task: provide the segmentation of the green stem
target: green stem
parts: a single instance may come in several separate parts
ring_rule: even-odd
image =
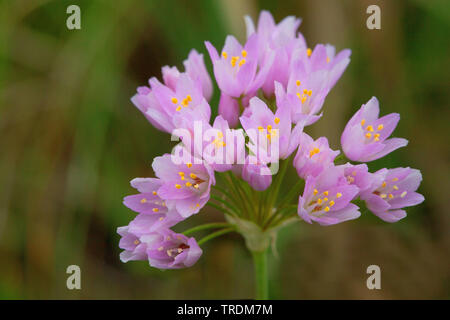
[[[230,228],[223,229],[210,234],[207,236],[206,236],[197,242],[199,246],[210,240],[225,234],[231,232],[235,230],[234,227],[230,227]]]
[[[255,279],[255,300],[268,300],[268,271],[267,254],[267,250],[263,251],[252,251],[253,261],[254,265]]]
[[[216,204],[211,201],[208,201],[208,203],[206,205],[210,206],[218,210],[219,211],[232,216],[236,217],[236,213],[230,211],[226,208],[220,205]]]
[[[199,231],[213,228],[230,227],[231,225],[231,224],[224,222],[221,222],[217,223],[210,223],[197,226],[189,229],[183,232],[184,235],[188,235],[195,232]]]

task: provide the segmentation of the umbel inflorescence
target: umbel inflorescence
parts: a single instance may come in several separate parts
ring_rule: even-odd
[[[384,221],[395,222],[407,216],[403,208],[421,203],[425,198],[416,191],[422,179],[420,171],[409,168],[382,169],[372,174],[365,163],[378,159],[407,144],[407,139],[389,138],[401,117],[395,113],[379,117],[379,102],[374,96],[356,112],[347,124],[341,136],[342,153],[330,148],[326,136],[315,140],[306,133],[307,127],[320,119],[325,98],[349,64],[351,51],[347,49],[336,53],[334,46],[319,44],[310,49],[301,33],[296,32],[302,20],[289,16],[276,25],[270,13],[262,11],[256,28],[250,18],[246,16],[247,40],[243,46],[232,36],[228,36],[220,53],[209,42],[205,42],[214,70],[214,78],[220,90],[219,115],[210,123],[211,109],[209,104],[214,86],[201,54],[193,49],[184,63],[184,72],[168,66],[162,68],[162,82],[153,77],[149,81],[149,87],[139,87],[132,101],[154,127],[178,137],[179,141],[171,153],[155,158],[152,165],[156,178],[135,178],[130,183],[139,193],[124,198],[124,205],[139,214],[127,226],[118,228],[122,261],[147,260],[153,268],[168,269],[191,267],[203,253],[199,245],[217,236],[234,231],[241,233],[252,252],[264,252],[273,240],[278,229],[286,224],[301,220],[322,225],[331,225],[358,218],[360,214],[360,206],[364,206]],[[224,213],[227,222],[201,225],[179,234],[169,229],[200,211],[207,203]],[[298,182],[291,186],[286,194],[279,193],[287,167],[292,163],[298,174]],[[197,242],[190,234],[207,229],[218,229]]]

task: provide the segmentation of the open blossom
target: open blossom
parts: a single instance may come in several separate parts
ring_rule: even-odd
[[[344,171],[342,179],[345,182],[349,184],[356,185],[359,189],[358,195],[360,194],[369,188],[377,177],[373,174],[369,172],[366,164],[353,165],[349,163],[336,167],[343,167]]]
[[[343,172],[343,168],[331,166],[326,169],[318,177],[309,176],[306,180],[303,195],[299,196],[298,211],[299,216],[308,223],[316,222],[322,225],[331,225],[360,217],[359,207],[349,202],[354,199],[358,193],[359,189],[356,185],[350,185],[342,181]]]
[[[285,108],[278,108],[274,114],[261,99],[255,97],[250,100],[249,106],[244,114],[240,117],[240,121],[251,141],[250,149],[256,154],[261,151],[267,154],[272,150],[277,150],[280,159],[287,159],[298,146],[303,127],[299,124],[292,129],[290,110]],[[278,161],[278,157],[273,159],[274,154],[269,157],[273,161]],[[257,157],[264,161],[262,157]]]
[[[208,201],[210,197],[210,191],[211,185],[215,184],[214,172],[209,165],[190,163],[182,163],[178,164],[174,163],[170,154],[166,154],[153,160],[152,166],[156,176],[161,179],[162,184],[157,193],[160,197],[174,203],[175,208],[181,216],[185,218],[198,212]]]
[[[422,176],[419,170],[408,168],[382,169],[373,174],[378,178],[373,183],[371,187],[361,195],[361,199],[365,200],[367,206],[373,213],[386,222],[395,222],[407,216],[406,213],[402,208],[416,205],[424,201],[424,196],[416,192],[422,179]]]
[[[329,146],[327,138],[321,137],[314,141],[310,136],[303,132],[300,138],[299,147],[293,163],[299,176],[304,179],[308,178],[310,176],[316,177],[325,169],[332,165],[335,158],[340,152],[332,150]]]
[[[220,56],[217,51],[210,42],[206,41],[205,43],[213,64],[214,72],[217,83],[222,92],[231,97],[238,98],[247,95],[253,95],[263,84],[273,61],[273,53],[269,60],[263,65],[258,65],[258,35],[251,35],[243,47],[233,36],[227,36],[224,47]]]
[[[182,234],[175,233],[169,229],[161,230],[152,236],[152,241],[147,244],[147,251],[146,251],[150,265],[153,267],[161,269],[176,269],[190,267],[195,264],[202,254],[202,251],[194,237],[189,238]]]
[[[369,101],[358,110],[348,122],[341,136],[341,143],[344,153],[350,160],[362,162],[368,162],[378,159],[399,148],[408,145],[408,140],[401,138],[395,138],[387,139],[396,127],[400,118],[399,113],[392,113],[379,118],[379,101],[373,96]]]
[[[179,117],[183,117],[186,114],[192,114],[196,119],[200,120],[209,121],[211,112],[210,106],[203,95],[200,79],[194,80],[186,74],[182,72],[179,76],[173,88],[160,82],[154,77],[149,80],[150,87],[139,87],[136,95],[132,97],[132,101],[137,107],[157,129],[170,133],[177,127],[176,122]]]
[[[126,226],[117,228],[117,232],[121,237],[119,244],[119,248],[124,250],[120,255],[121,262],[125,262],[135,260],[146,260],[147,256],[146,251],[147,247],[146,243],[141,241],[140,237],[130,232],[128,226]]]
[[[269,11],[261,11],[256,28],[252,20],[249,16],[245,16],[245,20],[247,31],[247,38],[256,33],[258,36],[258,45],[259,61],[260,65],[265,65],[271,59],[272,51],[275,54],[272,65],[262,86],[262,90],[267,98],[274,95],[274,81],[278,81],[284,85],[286,85],[292,65],[293,58],[297,50],[306,50],[304,39],[296,37],[296,32],[302,20],[291,15],[280,21],[277,25]]]

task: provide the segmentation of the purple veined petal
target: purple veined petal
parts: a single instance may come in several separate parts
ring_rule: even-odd
[[[157,192],[160,197],[164,199],[176,199],[176,200],[189,198],[189,197],[193,196],[193,192],[189,188],[185,187],[184,183],[178,180],[173,180],[165,183],[159,188]]]
[[[298,215],[306,222],[310,224],[312,224],[312,221],[310,216],[306,210],[304,208],[305,200],[300,194],[298,204]],[[305,183],[308,183],[308,179],[307,182]]]
[[[247,62],[238,68],[240,68],[236,76],[236,81],[240,88],[244,88],[245,92],[249,92],[248,91],[247,89],[254,79],[257,67],[257,60],[254,60]]]
[[[231,66],[229,61],[223,59],[221,60],[217,60],[214,64],[214,72],[217,83],[220,89],[228,95],[232,97],[239,98],[246,88],[247,87],[241,87],[236,79],[236,76],[232,75],[230,70]]]
[[[389,201],[389,202],[391,209],[398,209],[417,205],[423,202],[425,199],[423,195],[416,192],[407,192],[403,197],[399,196],[397,196],[393,199]]]
[[[381,219],[386,222],[393,223],[398,221],[406,217],[407,215],[405,211],[403,210],[390,210],[392,211],[375,212],[373,213]]]
[[[157,190],[161,185],[162,183],[160,179],[152,178],[134,178],[134,179],[130,181],[130,185],[137,190],[142,193],[150,193]]]
[[[157,196],[151,193],[142,193],[134,195],[126,196],[123,201],[123,204],[133,211],[146,214],[159,213],[163,213],[167,212],[167,208],[163,204],[164,201]]]
[[[270,39],[270,36],[274,29],[276,25],[274,20],[273,17],[269,11],[263,10],[260,14],[259,16],[257,28],[257,34],[260,35],[262,39],[266,40],[266,41]]]
[[[350,62],[350,58],[346,58],[338,61],[336,57],[334,60],[336,61],[333,65],[330,71],[328,78],[329,78],[328,83],[330,89],[334,87],[336,83],[340,78],[346,69]],[[346,54],[348,51],[348,55],[350,55],[351,51],[347,49],[348,50],[343,50]]]
[[[182,199],[176,202],[176,208],[179,214],[184,218],[186,218],[190,216],[199,212],[205,205],[209,200],[209,193],[208,196],[203,198],[194,197],[190,197],[185,199]]]
[[[157,110],[152,109],[148,109],[145,113],[146,118],[147,118],[154,127],[160,130],[165,132],[170,133],[175,129],[174,125],[171,123],[170,118],[166,113],[163,113]]]
[[[199,53],[194,49],[189,52],[188,59],[183,62],[185,67],[186,72],[191,78],[195,80],[199,80],[202,86],[203,96],[209,101],[212,95],[213,89],[212,81],[204,63],[203,55]]]
[[[165,214],[156,213],[158,214],[139,214],[130,222],[129,227],[129,232],[135,235],[141,237],[139,236],[145,235],[160,229],[165,226],[166,222],[164,222]],[[176,223],[172,221],[173,225]]]
[[[233,56],[240,56],[243,49],[242,45],[240,44],[234,36],[230,35],[228,35],[225,40],[225,44],[223,48],[223,52],[226,52],[230,57]]]
[[[377,98],[376,97],[372,97],[366,104],[361,107],[361,118],[364,119],[366,123],[370,123],[378,119],[379,113],[379,103]]]
[[[164,154],[163,156],[157,157],[153,160],[152,167],[154,172],[157,177],[165,181],[170,181],[170,180],[174,181],[178,179],[179,177],[178,171],[178,166],[174,164],[171,158],[171,154]]]
[[[327,65],[327,60],[328,56],[327,55],[327,50],[324,44],[319,44],[315,46],[314,51],[313,49],[309,62],[310,60],[311,70],[313,72],[319,70],[326,69]]]
[[[255,26],[251,17],[245,14],[244,19],[246,27],[246,32],[247,38],[251,36],[254,32],[255,34]]]
[[[270,97],[274,95],[275,89],[275,82],[279,82],[282,83],[287,84],[289,73],[289,58],[287,53],[284,48],[278,48],[275,52],[275,56],[274,56],[270,70],[267,73],[266,78],[262,87],[263,92],[266,97]],[[263,63],[266,65],[266,62]],[[267,60],[270,58],[266,58]]]
[[[355,205],[350,203],[346,207],[336,211],[334,211],[331,214],[316,218],[311,218],[313,219],[321,225],[324,226],[334,225],[335,224],[344,222],[349,220],[353,220],[359,218],[361,214],[359,211],[359,207]]]
[[[416,169],[410,169],[407,176],[397,183],[398,187],[405,190],[412,191],[416,191],[418,188],[422,180],[422,175],[420,171]]]
[[[371,195],[365,195],[364,198],[367,208],[371,211],[375,213],[376,212],[382,212],[386,211],[390,209],[390,205],[383,199],[378,195],[374,194],[369,194]]]
[[[275,52],[272,50],[265,54],[267,54],[264,64],[261,68],[257,73],[251,86],[247,89],[247,93],[252,93],[256,92],[259,88],[261,88],[265,81],[269,72],[270,71],[275,58]]]
[[[163,68],[162,66],[162,75],[164,83],[167,86],[171,89],[174,90],[176,89],[176,85],[180,75],[180,73],[177,67],[164,66]]]
[[[183,262],[186,267],[190,267],[196,263],[202,254],[202,250],[198,245],[197,241],[193,238],[189,238],[188,243],[186,244],[188,244],[190,248],[186,257],[185,258],[184,262]]]
[[[375,160],[385,156],[386,155],[397,149],[405,146],[408,144],[408,140],[401,138],[392,138],[383,142],[384,146],[384,148],[380,151],[372,156],[368,157],[365,161],[366,162]]]

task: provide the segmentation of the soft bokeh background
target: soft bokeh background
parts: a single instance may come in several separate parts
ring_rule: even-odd
[[[208,40],[221,48],[226,34],[233,33],[242,41],[246,35],[242,16],[249,14],[255,19],[262,8],[270,10],[278,21],[289,14],[304,18],[300,28],[311,46],[317,43],[332,43],[339,49],[352,48],[352,60],[343,77],[327,98],[324,117],[308,131],[314,136],[326,135],[334,148],[338,148],[340,132],[353,112],[373,95],[379,98],[383,114],[400,111],[402,119],[394,135],[409,138],[410,145],[372,164],[370,168],[409,166],[421,169],[424,177],[420,190],[427,199],[421,206],[408,209],[408,217],[394,225],[385,223],[369,214],[356,221],[325,228],[316,225],[296,224],[283,231],[278,242],[278,258],[271,256],[271,297],[281,299],[347,298],[368,299],[450,298],[449,255],[450,243],[449,180],[449,51],[450,12],[447,1],[414,0],[410,1],[299,1],[232,1],[70,0],[2,0],[0,7],[0,298],[57,299],[140,298],[144,299],[191,298],[251,298],[253,294],[253,274],[251,260],[240,235],[228,235],[208,243],[199,262],[188,270],[162,272],[148,267],[146,262],[120,263],[116,227],[129,223],[134,214],[120,203],[124,195],[134,193],[128,182],[135,177],[152,175],[150,164],[153,158],[170,150],[169,136],[154,129],[129,101],[137,86],[145,84],[150,76],[160,76],[161,65],[180,66],[192,47],[206,54],[203,41]],[[371,4],[381,5],[383,30],[367,30],[365,9]],[[366,267],[372,264],[380,265],[382,272],[382,291],[366,289]],[[82,291],[66,289],[66,266],[78,264],[82,271]],[[82,29],[71,31],[66,28],[66,7],[78,3],[82,13]],[[206,208],[184,226],[223,219],[217,211]],[[211,106],[216,110],[217,90]]]

